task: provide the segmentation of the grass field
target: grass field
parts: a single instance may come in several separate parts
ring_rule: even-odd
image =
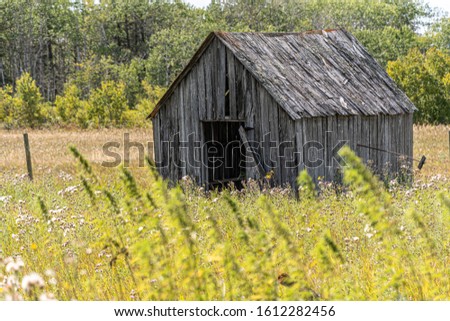
[[[108,141],[123,142],[123,130],[62,131],[29,131],[35,179],[31,184],[27,179],[22,134],[18,131],[0,131],[0,299],[117,300],[141,300],[145,299],[172,300],[337,300],[450,300],[450,164],[448,126],[414,128],[414,153],[417,159],[424,153],[428,161],[421,172],[416,171],[413,186],[400,186],[393,182],[385,188],[348,152],[344,152],[350,166],[345,175],[348,187],[338,190],[322,185],[319,197],[310,187],[307,177],[302,178],[303,197],[298,200],[290,196],[290,191],[281,188],[260,190],[251,184],[243,191],[231,190],[207,195],[188,181],[183,182],[181,188],[170,189],[147,167],[138,167],[137,151],[131,153],[131,167],[127,169],[102,167],[101,163],[107,159],[102,152],[102,145]],[[131,140],[145,143],[151,139],[151,130],[128,130]],[[76,159],[67,146],[74,145],[87,161]]]

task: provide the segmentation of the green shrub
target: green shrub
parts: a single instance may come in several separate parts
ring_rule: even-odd
[[[417,49],[413,49],[406,56],[394,61],[388,62],[387,71],[389,74],[405,92],[419,110],[414,115],[416,123],[426,124],[450,123],[450,97],[449,93],[450,65],[450,55],[435,48],[431,48],[424,55]]]
[[[92,125],[96,127],[102,127],[117,126],[122,124],[122,119],[123,113],[128,109],[125,91],[125,86],[123,82],[106,81],[101,84],[100,88],[95,89],[91,94],[89,100],[88,118]]]
[[[0,88],[0,123],[4,123],[7,128],[14,126],[14,112],[17,108],[15,106],[18,102],[13,96],[13,91],[11,86],[6,86],[5,89]]]
[[[86,106],[81,99],[81,90],[74,84],[69,84],[65,89],[62,96],[57,96],[55,101],[55,105],[56,111],[62,123],[75,123],[77,117],[78,112]]]
[[[32,78],[28,73],[24,73],[16,82],[16,91],[15,96],[21,101],[14,106],[17,107],[16,114],[18,120],[18,124],[22,126],[36,127],[38,125],[42,122],[43,118],[41,111],[42,111],[42,106],[41,104],[43,101],[40,91],[35,82]]]
[[[49,109],[51,105],[43,101],[40,91],[35,82],[28,73],[24,73],[16,82],[16,87],[15,92],[11,86],[6,86],[5,89],[0,89],[0,122],[3,122],[6,128],[21,127],[35,127],[41,125],[46,119],[46,115],[44,113],[48,115],[53,112]],[[47,109],[45,113],[43,109]]]

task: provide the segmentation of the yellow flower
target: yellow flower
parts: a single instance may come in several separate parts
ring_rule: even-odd
[[[37,244],[36,243],[32,243],[30,247],[31,247],[32,250],[37,250]]]

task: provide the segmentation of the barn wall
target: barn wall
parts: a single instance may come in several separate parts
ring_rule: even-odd
[[[163,177],[175,181],[186,175],[192,176],[198,184],[204,184],[207,180],[207,170],[201,165],[202,155],[205,151],[200,148],[205,143],[203,134],[202,121],[242,120],[245,126],[248,140],[259,144],[256,150],[263,161],[266,171],[273,170],[273,182],[277,184],[294,183],[297,172],[296,168],[286,169],[285,162],[291,160],[295,157],[295,123],[225,46],[215,38],[188,74],[180,83],[153,120],[156,159],[171,163],[168,167],[160,168],[160,172]],[[226,76],[227,72],[229,76],[229,115],[226,116],[225,94],[226,90]],[[247,168],[247,178],[258,178],[258,171],[254,168]],[[278,148],[270,148],[271,144],[275,146],[279,146],[280,141],[287,141],[282,154]],[[173,144],[172,148],[162,142],[169,141]],[[194,141],[201,143],[194,147]]]
[[[351,116],[347,117],[341,116],[310,118],[306,118],[296,121],[297,151],[303,161],[299,169],[307,168],[308,172],[316,183],[320,177],[327,181],[339,179],[339,164],[331,159],[333,149],[339,141],[345,141],[364,161],[368,165],[379,174],[383,175],[396,173],[402,164],[410,166],[410,160],[392,154],[363,147],[357,145],[363,145],[385,150],[412,157],[413,131],[412,114],[389,116],[385,115],[373,116]],[[320,166],[306,166],[305,162],[308,158],[312,160],[323,160]],[[306,143],[313,141],[324,148],[316,148],[312,146],[308,149]],[[301,147],[306,145],[306,149]]]
[[[295,180],[300,170],[306,167],[304,145],[308,142],[318,142],[323,148],[309,150],[310,159],[330,159],[331,151],[339,140],[348,141],[349,145],[367,163],[380,172],[388,162],[392,171],[398,170],[399,164],[397,156],[356,146],[361,144],[412,156],[412,114],[389,116],[343,116],[304,118],[296,121],[292,120],[265,89],[223,44],[216,37],[175,89],[153,120],[155,147],[155,160],[167,165],[159,169],[163,177],[176,181],[189,174],[198,184],[205,184],[208,180],[208,172],[202,164],[202,156],[205,152],[202,148],[205,142],[202,121],[242,120],[245,126],[248,140],[256,143],[256,151],[262,161],[265,172],[273,170],[273,183],[279,185],[289,184],[295,187]],[[315,181],[320,177],[328,181],[339,179],[339,166],[336,161],[313,168],[309,166],[308,171]],[[247,178],[257,178],[261,176],[255,168],[247,168],[246,172]],[[228,116],[225,99],[227,88],[226,76],[227,72],[229,76],[228,88],[229,104]]]

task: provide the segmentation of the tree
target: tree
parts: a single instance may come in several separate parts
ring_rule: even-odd
[[[74,84],[68,84],[65,89],[63,95],[57,96],[55,102],[55,106],[56,112],[60,120],[64,124],[77,124],[82,127],[86,127],[87,123],[86,122],[87,120],[85,116],[87,114],[88,106],[88,102],[81,100],[81,92],[79,88]]]
[[[95,89],[91,94],[89,101],[89,107],[88,116],[93,126],[99,127],[118,126],[122,124],[122,116],[127,107],[127,102],[125,94],[125,86],[123,82],[104,81],[99,88]]]
[[[18,119],[18,123],[27,126],[34,127],[38,125],[43,120],[41,110],[43,100],[40,92],[35,82],[28,73],[24,73],[17,81],[16,86],[16,92],[15,96],[19,99],[18,109],[16,115]]]
[[[450,18],[446,17],[436,23],[432,25],[426,36],[429,42],[429,47],[434,46],[438,48],[443,51],[450,53]]]
[[[435,48],[431,48],[424,55],[417,49],[413,49],[404,57],[392,62],[388,63],[387,70],[389,74],[405,92],[419,110],[415,115],[415,121],[419,123],[442,123],[446,124],[450,123],[450,97],[449,93],[450,67],[450,56],[442,51]]]

